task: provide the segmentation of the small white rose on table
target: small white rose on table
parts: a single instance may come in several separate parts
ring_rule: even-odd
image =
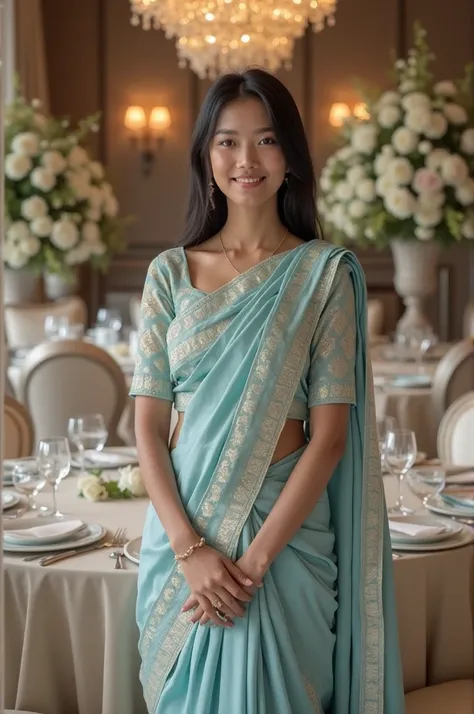
[[[114,478],[117,472],[107,472],[98,470],[93,474],[89,474],[78,479],[78,495],[92,502],[103,501],[110,499],[116,500],[146,497],[147,493],[143,483],[139,466],[129,466],[118,469],[119,479]]]

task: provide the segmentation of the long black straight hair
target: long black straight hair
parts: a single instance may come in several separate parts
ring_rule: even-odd
[[[288,172],[287,177],[278,191],[277,200],[279,219],[288,231],[303,240],[308,241],[321,237],[316,210],[316,184],[312,160],[302,121],[294,99],[288,90],[276,77],[261,69],[252,68],[240,73],[229,73],[218,78],[210,88],[203,102],[193,133],[190,160],[190,185],[185,226],[179,245],[191,247],[198,245],[219,232],[226,223],[228,210],[226,197],[214,182],[214,191],[210,190],[212,175],[209,155],[210,147],[221,112],[228,103],[241,98],[253,97],[262,101],[267,110],[278,141],[285,157]]]

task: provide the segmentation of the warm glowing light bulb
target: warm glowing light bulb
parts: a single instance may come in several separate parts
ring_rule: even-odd
[[[332,126],[337,127],[341,127],[344,123],[344,121],[350,117],[351,113],[349,106],[346,103],[338,102],[332,104],[329,115],[329,122]]]
[[[146,127],[146,118],[144,109],[140,106],[129,106],[126,111],[124,119],[124,124],[126,128],[132,131],[138,131]]]
[[[170,127],[171,121],[170,115],[169,111],[167,107],[163,107],[157,106],[152,109],[149,119],[148,124],[149,128],[154,132],[158,133],[162,133]]]

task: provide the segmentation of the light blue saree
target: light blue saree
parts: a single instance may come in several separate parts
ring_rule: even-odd
[[[308,398],[310,404],[352,401],[346,451],[318,504],[292,541],[274,561],[242,619],[236,617],[234,629],[193,626],[180,610],[190,592],[154,510],[150,504],[143,535],[138,589],[137,618],[140,631],[141,677],[149,714],[404,714],[392,576],[392,564],[376,435],[370,364],[366,352],[366,293],[362,269],[352,253],[320,241],[313,241],[261,263],[209,296],[193,288],[186,278],[184,251],[177,248],[160,255],[150,266],[143,297],[138,360],[131,394],[171,399],[186,414],[177,447],[170,453],[182,501],[195,528],[211,544],[235,560],[245,551],[273,506],[305,447],[270,466],[281,429],[294,408],[311,353],[316,377],[319,355],[330,367],[312,388],[318,399]],[[334,334],[327,334],[325,315],[343,270],[349,276],[356,324],[343,304],[332,304]],[[343,377],[349,363],[355,394]]]

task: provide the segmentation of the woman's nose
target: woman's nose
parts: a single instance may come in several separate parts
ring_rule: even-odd
[[[255,146],[250,145],[244,145],[239,149],[239,153],[237,158],[236,163],[237,168],[249,168],[254,167],[258,165],[258,155]]]

